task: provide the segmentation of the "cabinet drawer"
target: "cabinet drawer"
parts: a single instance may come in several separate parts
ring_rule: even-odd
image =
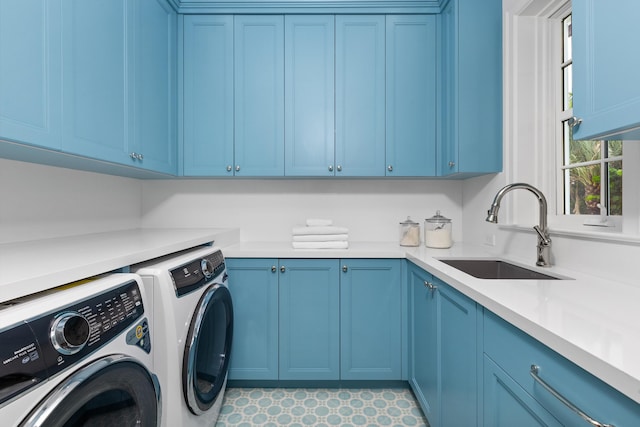
[[[534,379],[530,373],[532,364],[539,367],[538,376],[566,399],[591,417],[603,423],[607,423],[616,427],[635,426],[640,425],[640,405],[630,399],[552,350],[485,309],[484,332],[484,353],[498,365],[530,395],[564,425],[587,425],[577,414],[569,409]]]

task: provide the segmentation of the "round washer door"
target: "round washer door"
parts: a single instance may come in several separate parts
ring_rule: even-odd
[[[40,426],[44,427],[113,426],[125,427],[130,426],[153,427],[158,426],[161,410],[160,391],[157,378],[135,359],[124,355],[110,355],[97,360],[83,367],[61,383],[32,411],[28,418],[20,424],[25,427]]]
[[[213,406],[225,383],[229,362],[233,331],[233,309],[231,296],[227,286],[215,284],[206,289],[197,306],[190,326],[185,348],[183,362],[183,388],[185,400],[191,412],[197,415],[202,415]]]

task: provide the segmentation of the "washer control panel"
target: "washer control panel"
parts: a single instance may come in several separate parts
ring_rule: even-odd
[[[137,281],[132,280],[105,292],[43,315],[34,319],[21,322],[0,332],[0,389],[0,406],[6,401],[63,370],[92,353],[115,338],[137,322],[126,337],[127,344],[137,346],[148,353],[151,347],[147,322],[146,318],[142,319],[144,312],[142,297]]]
[[[225,266],[223,254],[219,249],[204,257],[195,259],[171,270],[170,273],[174,284],[176,295],[179,297],[198,289],[212,281],[225,271]]]

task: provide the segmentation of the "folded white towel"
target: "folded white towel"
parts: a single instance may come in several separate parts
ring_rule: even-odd
[[[315,235],[338,234],[348,234],[348,228],[343,227],[331,226],[315,226],[311,227],[303,226],[293,227],[292,234],[295,235]]]
[[[316,242],[339,241],[348,241],[348,234],[328,234],[324,235],[293,235],[293,242]]]
[[[333,221],[330,219],[323,219],[311,218],[306,220],[306,226],[312,226],[310,227],[321,226],[329,226],[333,225]]]
[[[348,241],[340,241],[318,242],[297,242],[293,241],[292,245],[294,249],[348,249]]]

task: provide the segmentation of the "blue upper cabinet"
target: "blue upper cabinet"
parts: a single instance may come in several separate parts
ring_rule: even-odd
[[[233,57],[233,16],[203,15],[186,15],[183,19],[183,50],[182,101],[182,130],[183,176],[233,176],[234,172],[234,119],[233,108],[234,104]]]
[[[299,15],[287,15],[285,21],[285,176],[334,176],[334,16],[316,15],[309,16]]]
[[[436,37],[436,15],[399,15],[386,17],[386,146],[387,176],[434,176],[436,168],[436,67],[437,62]]]
[[[640,32],[637,28],[637,19],[640,12],[640,2],[633,0],[621,0],[616,2],[614,7],[606,2],[594,0],[573,0],[572,6],[573,70],[573,115],[583,121],[574,130],[573,139],[640,139],[640,82],[637,71],[640,66],[640,59],[633,49],[640,44]]]
[[[344,15],[336,17],[336,141],[335,146],[336,176],[385,176],[385,16]]]
[[[284,172],[284,16],[261,15],[259,16],[235,16],[234,32],[235,32],[234,68],[235,112],[235,174],[241,176],[282,176]]]
[[[59,0],[0,1],[0,138],[59,150],[61,143],[62,98],[61,93],[61,13]]]
[[[441,21],[441,53],[440,72],[441,86],[439,115],[440,133],[438,144],[437,174],[441,176],[458,175],[462,177],[490,173],[501,172],[502,166],[502,0],[449,0],[439,17]]]
[[[132,30],[132,26],[128,19],[132,14],[130,10],[134,3],[123,0],[98,0],[90,2],[80,1],[62,1],[63,30],[62,34],[63,84],[63,150],[68,152],[98,159],[120,163],[131,161],[129,157],[129,126],[127,106],[128,96],[131,93],[128,80],[129,73],[127,55],[128,51],[127,36]]]
[[[130,50],[129,61],[134,66],[130,68],[130,93],[134,96],[128,109],[129,125],[133,133],[128,148],[137,155],[130,157],[132,165],[151,170],[171,174],[177,174],[177,139],[176,124],[177,100],[176,51],[177,13],[163,0],[134,1],[134,14],[133,45]]]

